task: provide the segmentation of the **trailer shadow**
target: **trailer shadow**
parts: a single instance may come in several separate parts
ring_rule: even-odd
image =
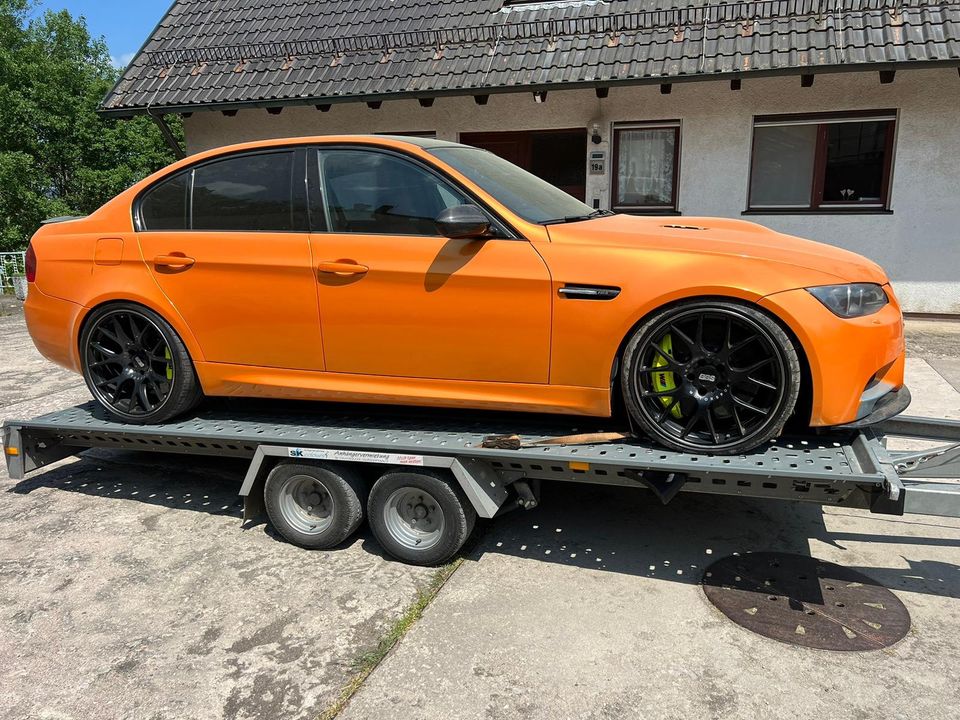
[[[265,515],[243,522],[243,499],[237,494],[250,460],[199,455],[191,455],[188,463],[182,455],[166,453],[149,453],[121,450],[92,449],[38,472],[8,488],[7,492],[26,495],[42,488],[81,494],[116,501],[130,501],[173,510],[183,510],[234,518],[241,530],[262,532],[278,542],[287,542],[267,523]],[[377,545],[364,524],[356,536],[333,550],[345,549],[359,540],[374,554],[389,559]]]
[[[922,548],[960,548],[960,528],[936,524],[933,518],[901,519],[844,511],[844,530],[829,530],[819,505],[684,493],[664,507],[649,492],[640,489],[545,482],[542,505],[530,512],[519,510],[492,521],[483,521],[466,553],[474,560],[491,553],[688,584],[699,584],[705,567],[726,555],[756,551],[775,551],[809,555],[819,542],[840,550],[828,559],[862,572],[890,589],[960,598],[960,565],[930,559]],[[237,493],[248,463],[243,459],[193,456],[186,463],[181,456],[107,450],[92,450],[8,487],[8,492],[28,494],[42,488],[223,516],[242,518],[243,504]],[[856,545],[866,543],[892,548],[885,566],[858,566]],[[366,550],[387,558],[364,525],[358,539]],[[281,539],[262,519],[246,523],[243,527]],[[872,529],[884,522],[884,532],[857,532],[856,527],[869,523]]]
[[[913,523],[909,518],[890,521],[889,533],[831,531],[826,524],[824,511],[816,504],[682,493],[664,507],[650,493],[632,488],[591,486],[557,482],[544,485],[543,503],[533,512],[517,511],[493,521],[469,555],[476,560],[491,552],[558,564],[690,584],[700,583],[704,570],[715,561],[730,554],[765,551],[824,556],[816,547],[819,542],[840,550],[825,558],[859,571],[890,589],[949,597],[960,598],[960,565],[925,558],[921,547],[960,548],[960,528],[934,525],[932,518]],[[863,543],[900,546],[884,556],[883,563],[897,566],[858,566]],[[849,528],[875,521],[878,517],[850,512]],[[941,532],[924,532],[924,526],[937,527]]]
[[[170,454],[147,454],[129,451],[88,450],[76,457],[34,474],[11,487],[8,492],[27,495],[41,487],[118,500],[129,500],[167,508],[197,511],[209,514],[241,517],[243,504],[238,492],[248,461],[204,456],[191,456],[189,464],[181,456]]]

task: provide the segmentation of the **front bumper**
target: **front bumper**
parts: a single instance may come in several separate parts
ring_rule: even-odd
[[[838,429],[859,429],[885,421],[903,412],[910,405],[912,398],[908,388],[904,385],[897,389],[890,390],[878,398],[868,398],[861,403],[861,409],[864,414],[854,421],[837,426]],[[863,395],[868,396],[869,391]]]
[[[791,290],[765,297],[758,303],[787,323],[801,344],[808,363],[812,388],[811,412],[809,422],[812,427],[829,427],[855,423],[872,414],[881,399],[904,385],[905,351],[902,315],[895,297],[888,287],[889,304],[878,312],[865,317],[845,319],[834,315],[806,290]]]

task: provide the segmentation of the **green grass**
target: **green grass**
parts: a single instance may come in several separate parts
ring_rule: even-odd
[[[373,672],[418,620],[446,582],[463,562],[463,557],[458,557],[435,572],[425,587],[419,589],[416,599],[390,627],[381,638],[375,648],[363,654],[356,660],[352,675],[347,683],[341,690],[336,700],[318,716],[317,720],[332,720],[340,714],[371,673]]]

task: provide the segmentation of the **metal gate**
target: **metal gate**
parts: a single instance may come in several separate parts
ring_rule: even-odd
[[[25,252],[4,252],[0,254],[0,292],[5,293],[13,293],[14,289],[14,276],[21,276],[25,274]]]

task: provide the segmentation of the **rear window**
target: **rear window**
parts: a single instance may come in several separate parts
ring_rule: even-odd
[[[276,152],[238,155],[200,165],[160,182],[145,193],[139,203],[139,229],[143,231],[165,231],[188,230],[236,232],[307,232],[304,156],[292,151]],[[294,175],[300,173],[300,182],[296,184]]]
[[[294,152],[268,154],[236,157],[200,166],[194,171],[192,226],[193,230],[248,231],[290,231],[301,228],[296,227],[292,195],[294,158]]]
[[[188,206],[189,184],[192,172],[188,171],[174,176],[156,185],[143,196],[140,206],[140,213],[142,229],[153,231],[169,231],[184,230],[189,228]]]

